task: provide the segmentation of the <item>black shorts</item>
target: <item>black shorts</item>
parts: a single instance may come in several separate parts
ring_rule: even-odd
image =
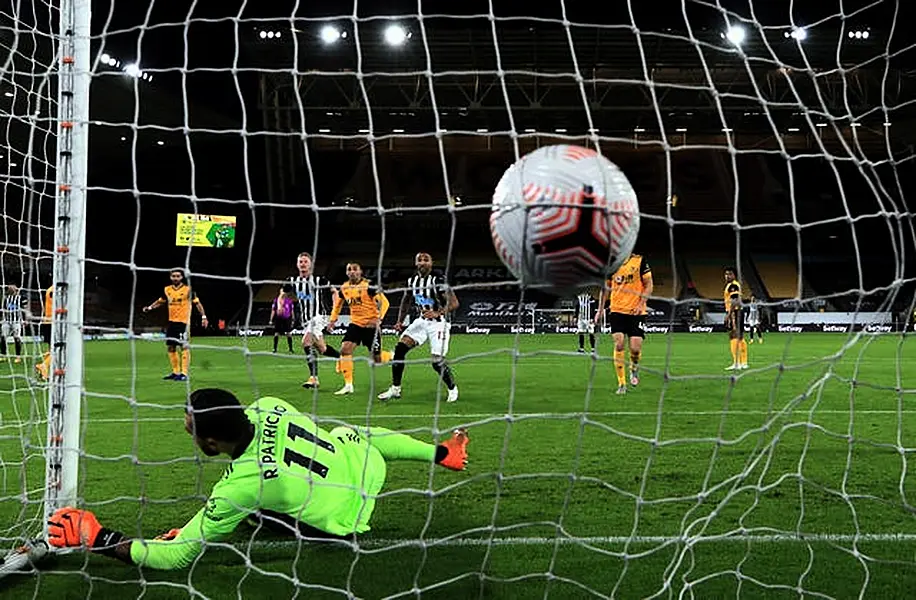
[[[629,337],[645,338],[645,316],[611,312],[609,318],[609,322],[611,333],[621,333]]]
[[[39,326],[40,335],[43,342],[49,345],[51,344],[52,323],[41,323]]]
[[[187,324],[183,323],[169,321],[167,325],[165,335],[166,333],[166,345],[169,347],[177,347],[183,345],[188,340],[187,331]]]
[[[746,329],[744,312],[740,309],[731,312],[730,315],[729,329],[730,337],[734,339],[740,339],[745,335]]]
[[[290,318],[275,317],[273,327],[275,335],[285,335],[289,334],[292,329],[292,319]]]
[[[381,341],[380,330],[375,327],[363,327],[350,323],[347,328],[343,338],[343,342],[351,342],[357,345],[362,345],[369,349],[373,354],[381,351]]]

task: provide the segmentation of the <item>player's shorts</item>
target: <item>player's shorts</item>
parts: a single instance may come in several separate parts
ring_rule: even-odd
[[[411,322],[402,335],[410,338],[420,345],[429,340],[430,348],[430,354],[434,356],[446,356],[448,352],[450,337],[450,324],[443,319],[430,320],[421,318],[417,318]]]
[[[760,323],[758,319],[747,319],[744,325],[748,328],[752,328],[759,327]]]
[[[4,338],[12,338],[17,339],[22,337],[23,325],[21,321],[14,321],[10,322],[3,322],[0,326],[0,335]]]
[[[303,325],[304,335],[311,335],[313,338],[322,339],[325,331],[329,323],[328,316],[315,316],[305,321]]]
[[[39,330],[40,336],[44,344],[51,345],[52,324],[50,323],[40,323]]]
[[[167,325],[165,333],[166,335],[166,345],[169,347],[178,347],[186,343],[188,339],[187,324],[183,323],[169,321]]]
[[[347,328],[343,338],[343,342],[351,342],[357,345],[362,345],[369,349],[371,353],[378,353],[381,349],[381,337],[379,328],[373,327],[364,327],[351,323]]]
[[[609,322],[611,333],[621,333],[629,337],[645,338],[645,316],[611,312],[609,318]]]
[[[288,335],[292,328],[292,318],[275,317],[273,323],[273,329],[275,335]]]
[[[578,319],[577,324],[577,333],[583,334],[586,333],[590,334],[594,333],[594,323],[592,320],[584,319]]]
[[[738,310],[731,314],[731,325],[729,329],[730,337],[739,339],[743,337],[746,331],[744,311]]]

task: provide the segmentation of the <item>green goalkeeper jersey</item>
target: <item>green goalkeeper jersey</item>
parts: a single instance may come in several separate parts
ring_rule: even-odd
[[[255,426],[254,437],[245,452],[230,463],[204,506],[182,529],[175,539],[168,541],[133,540],[130,555],[135,564],[161,569],[172,569],[184,567],[197,557],[203,544],[224,539],[247,517],[260,510],[282,514],[330,534],[344,535],[369,531],[368,523],[386,475],[385,459],[352,428],[338,427],[328,433],[288,403],[276,397],[263,397],[248,407],[245,412]]]

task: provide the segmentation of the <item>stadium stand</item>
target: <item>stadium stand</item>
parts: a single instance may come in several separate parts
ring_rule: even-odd
[[[797,265],[791,257],[763,256],[757,256],[752,258],[757,272],[769,298],[776,300],[799,298],[798,280],[799,272]]]
[[[700,297],[714,299],[721,299],[723,283],[723,266],[728,264],[726,259],[694,258],[686,258],[686,268],[693,288]]]

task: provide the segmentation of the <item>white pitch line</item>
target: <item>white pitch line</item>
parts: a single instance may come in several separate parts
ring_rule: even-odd
[[[887,543],[916,542],[916,534],[888,533],[840,534],[798,534],[786,533],[763,535],[710,535],[699,537],[659,536],[632,536],[554,537],[535,536],[485,537],[455,537],[422,539],[364,539],[355,544],[348,541],[331,541],[330,544],[364,549],[385,549],[448,547],[524,546],[583,545],[663,544],[754,543],[768,544],[783,543]],[[255,548],[280,549],[310,544],[309,540],[256,540],[249,542],[239,542],[230,544],[237,549]]]
[[[589,413],[574,412],[552,413],[515,413],[511,415],[492,413],[442,413],[438,415],[430,414],[374,413],[369,415],[370,419],[422,419],[427,420],[440,419],[490,419],[494,421],[515,421],[541,419],[548,420],[571,420],[585,417],[658,417],[657,411],[598,411]],[[85,417],[85,422],[92,424],[183,422],[183,414],[176,409],[174,417],[101,418]],[[754,410],[728,410],[727,415],[746,416],[770,416],[778,414],[800,416],[807,416],[808,410],[799,409],[788,412],[777,410],[772,411]],[[308,414],[320,422],[335,422],[340,421],[356,423],[365,422],[367,414],[330,415],[326,416]],[[853,416],[870,415],[916,415],[916,410],[865,409],[853,411]],[[705,417],[722,417],[723,411],[664,411],[662,416]],[[815,411],[815,415],[850,415],[848,410],[820,409]],[[47,422],[42,420],[25,423],[7,421],[0,425],[0,429]],[[143,410],[150,410],[148,406]]]

